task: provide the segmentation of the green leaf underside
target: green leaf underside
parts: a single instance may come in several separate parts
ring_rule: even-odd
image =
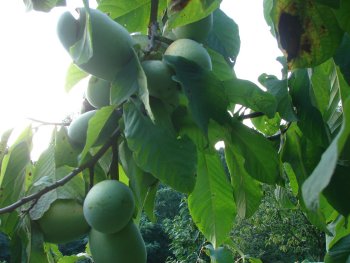
[[[4,156],[1,169],[0,184],[0,208],[10,205],[18,200],[22,197],[25,190],[25,180],[26,172],[25,174],[26,167],[30,161],[30,151],[28,143],[26,141],[22,141],[11,147],[11,148],[8,154]],[[1,224],[2,231],[9,234],[13,231],[16,224],[19,218],[17,212],[13,210],[13,212],[6,214],[0,216]]]
[[[247,172],[244,166],[245,162],[244,158],[240,155],[239,150],[234,145],[226,144],[225,147],[225,158],[231,175],[231,179],[234,192],[235,201],[237,208],[237,214],[242,218],[247,218],[253,215],[256,210],[260,204],[262,198],[263,192],[262,194],[261,184],[254,180]]]
[[[145,171],[150,173],[166,184],[181,192],[189,193],[193,190],[195,183],[195,172],[197,160],[195,145],[187,137],[177,138],[170,134],[169,131],[156,126],[152,122],[142,111],[139,106],[132,102],[124,104],[125,135],[129,147],[133,152],[135,160],[138,166]]]
[[[67,70],[65,82],[65,91],[68,92],[72,90],[75,85],[88,76],[89,76],[89,74],[82,70],[77,66],[73,63],[71,63]]]
[[[196,225],[204,235],[213,245],[216,248],[225,242],[228,237],[229,233],[232,228],[233,221],[236,211],[233,196],[232,188],[226,175],[220,159],[217,154],[206,154],[202,152],[198,152],[198,157],[197,182],[194,190],[189,197],[188,202],[191,215]]]
[[[230,131],[231,131],[231,137],[229,143],[239,148],[242,156],[245,159],[244,166],[249,175],[261,182],[272,184],[276,182],[279,176],[279,164],[277,152],[270,141],[269,141],[260,134],[252,130],[239,122],[236,122],[232,124]]]
[[[331,180],[337,165],[337,162],[340,155],[349,138],[350,134],[350,99],[348,99],[343,106],[344,117],[344,121],[340,131],[339,132],[325,152],[323,154],[321,160],[315,169],[310,176],[303,185],[303,196],[305,203],[309,209],[316,210],[319,206],[319,201],[320,195],[325,188],[327,187]]]

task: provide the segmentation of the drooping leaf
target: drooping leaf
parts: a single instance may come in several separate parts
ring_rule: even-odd
[[[240,44],[239,29],[237,24],[221,10],[219,8],[213,12],[213,27],[207,39],[206,44],[211,48],[222,55],[226,60],[226,61],[231,63],[231,67],[232,66],[238,55],[240,48]]]
[[[275,0],[271,12],[271,18],[273,22],[280,48],[285,54],[288,60],[288,65],[290,69],[312,67],[320,64],[332,57],[340,42],[343,34],[339,26],[333,11],[330,7],[310,1],[298,0],[283,0],[278,2]]]
[[[346,263],[350,261],[350,235],[348,235],[339,240],[336,244],[334,244],[332,248],[328,251],[324,259],[325,263],[331,263],[346,262]]]
[[[296,207],[296,206],[291,200],[288,192],[286,188],[280,186],[276,186],[274,193],[275,194],[275,198],[282,209],[295,209]]]
[[[303,185],[303,197],[306,205],[309,209],[316,210],[319,206],[319,201],[320,195],[324,189],[328,186],[331,181],[337,165],[338,159],[342,152],[346,144],[349,139],[350,133],[350,99],[348,99],[343,106],[344,120],[341,128],[339,132],[327,149],[323,154],[321,160],[310,176]]]
[[[77,66],[73,63],[71,63],[67,70],[65,82],[65,91],[68,92],[72,90],[72,88],[82,80],[88,76],[89,74],[82,70]]]
[[[230,172],[234,195],[237,209],[237,213],[240,218],[247,218],[253,215],[259,206],[263,195],[262,191],[261,184],[254,180],[247,172],[245,168],[245,160],[241,155],[239,149],[233,145],[227,144],[225,146],[225,158]]]
[[[4,156],[1,169],[0,182],[0,207],[2,208],[12,204],[17,201],[23,196],[25,189],[25,183],[26,167],[30,161],[30,151],[28,143],[24,140],[17,143],[10,148],[8,154]],[[2,231],[8,234],[13,231],[19,218],[18,211],[13,211],[13,212],[1,215],[0,217],[1,223],[1,227]]]
[[[190,213],[195,223],[199,229],[213,246],[215,248],[217,248],[224,243],[225,239],[227,239],[232,226],[236,208],[233,199],[233,194],[231,185],[226,175],[220,159],[217,154],[206,154],[200,151],[198,155],[197,182],[194,190],[190,195],[188,201]]]
[[[311,95],[311,87],[309,77],[306,69],[300,69],[293,72],[289,82],[290,91],[294,104],[297,109],[299,121],[298,120],[298,125],[305,136],[316,144],[320,146],[326,147],[329,143],[326,126],[324,121],[320,112],[317,108],[313,106]]]
[[[231,131],[230,143],[235,146],[239,148],[241,154],[244,159],[244,166],[249,175],[261,182],[272,184],[276,182],[279,177],[279,163],[277,154],[277,150],[273,147],[272,143],[265,138],[260,134],[249,128],[240,122],[236,122],[232,124],[230,131]]]
[[[292,101],[288,91],[288,84],[287,80],[280,80],[275,77],[270,75],[262,74],[259,78],[259,82],[265,87],[266,87],[269,93],[273,95],[277,102],[277,111],[281,117],[283,119],[287,121],[296,121],[297,117],[293,109]]]
[[[247,80],[238,79],[234,78],[223,82],[224,90],[226,96],[231,104],[239,104],[249,108],[255,111],[259,111],[264,113],[271,118],[273,117],[276,111],[276,100],[272,94],[265,92],[261,89],[255,84]]]
[[[157,126],[142,112],[140,105],[135,102],[129,102],[124,105],[125,136],[127,140],[128,146],[133,152],[133,155],[138,166],[143,170],[151,174],[166,184],[181,192],[189,193],[193,190],[195,183],[195,172],[197,160],[195,146],[191,140],[186,137],[177,138],[167,130]]]
[[[62,126],[59,130],[54,132],[54,137],[55,157],[55,164],[57,168],[61,166],[69,166],[74,167],[78,166],[78,155],[80,151],[76,149],[70,144],[68,139],[67,128]]]
[[[98,5],[98,9],[104,12],[109,14],[110,17],[120,24],[126,27],[129,32],[136,32],[147,33],[147,30],[149,23],[151,7],[151,0],[137,0],[130,4],[130,1],[124,0],[120,1],[108,0],[101,0]],[[159,21],[166,7],[166,0],[160,0],[158,8],[158,17],[157,21]]]
[[[170,56],[166,56],[165,59],[175,70],[176,74],[176,80],[180,83],[184,90],[184,92],[189,101],[189,106],[193,119],[202,130],[207,135],[209,120],[212,119],[221,124],[227,122],[230,117],[227,111],[227,108],[229,104],[223,85],[215,76],[212,72],[205,70],[193,62],[192,62],[181,57]]]

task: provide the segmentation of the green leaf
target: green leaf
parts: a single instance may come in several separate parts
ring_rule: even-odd
[[[28,143],[29,142],[23,141],[18,143],[11,147],[8,154],[4,156],[1,168],[0,183],[0,207],[2,208],[12,204],[17,201],[23,196],[25,189],[25,182],[26,168],[30,161],[30,151]],[[13,212],[1,215],[0,218],[2,231],[8,234],[13,232],[15,226],[19,218],[18,211],[13,211]]]
[[[230,117],[227,111],[228,104],[229,104],[223,85],[215,76],[212,72],[205,70],[196,64],[181,57],[170,56],[166,56],[165,59],[175,70],[176,74],[176,80],[180,83],[184,90],[184,92],[189,101],[189,106],[193,119],[206,135],[207,134],[209,121],[211,118],[220,124],[222,124],[229,121]]]
[[[203,0],[194,0],[190,1],[186,1],[184,6],[181,2],[174,2],[168,9],[168,20],[166,24],[166,28],[170,29],[197,21],[207,16],[211,13],[216,9],[219,8],[221,0],[201,1]]]
[[[133,152],[135,160],[138,166],[146,172],[148,172],[166,184],[181,192],[189,193],[193,190],[195,183],[196,152],[195,146],[192,141],[185,137],[177,138],[164,128],[156,126],[142,111],[139,106],[132,102],[124,104],[125,135],[129,147]]]
[[[233,254],[231,250],[225,247],[219,247],[215,249],[214,248],[212,245],[207,245],[206,247],[208,255],[210,256],[211,262],[212,263],[223,263],[234,262],[234,258]]]
[[[344,237],[337,242],[337,243],[333,245],[333,247],[329,250],[324,259],[325,263],[333,263],[346,262],[346,263],[350,262],[350,235]]]
[[[336,10],[334,10],[335,15],[340,26],[343,30],[350,34],[350,19],[349,15],[350,11],[350,2],[347,0],[337,0],[339,9],[338,7]],[[340,1],[340,5],[339,7],[339,3]],[[331,1],[333,0],[328,0]]]
[[[31,237],[30,228],[30,221],[28,216],[24,217],[21,217],[19,221],[16,226],[14,233],[11,236],[10,251],[11,249],[11,262],[29,262],[30,254]]]
[[[328,226],[328,227],[332,234],[332,236],[328,236],[326,237],[327,245],[327,250],[330,250],[340,239],[349,235],[350,235],[350,229],[348,226],[347,222],[348,218],[341,216],[339,216],[336,220],[332,221]]]
[[[130,4],[130,1],[124,0],[119,1],[109,0],[101,0],[98,5],[98,9],[104,12],[109,14],[110,17],[120,24],[126,27],[129,32],[136,32],[147,33],[147,27],[148,29],[151,7],[151,0],[134,0],[132,4]],[[158,17],[157,21],[160,21],[164,10],[166,8],[167,0],[160,0],[158,8]]]
[[[249,175],[257,180],[265,183],[272,184],[276,182],[279,177],[279,164],[277,152],[272,143],[262,136],[262,135],[247,127],[243,124],[239,122],[236,122],[232,124],[230,131],[231,131],[231,137],[229,143],[239,148],[241,154],[245,161],[244,166]]]
[[[229,62],[233,63],[236,59],[238,55],[240,48],[240,44],[239,29],[237,24],[221,10],[218,9],[213,12],[213,27],[207,39],[206,44],[211,48],[222,55]]]
[[[1,165],[4,157],[7,153],[8,141],[10,137],[13,130],[14,129],[11,129],[6,131],[1,135],[0,144],[0,174],[1,172]]]
[[[265,87],[266,87],[269,93],[273,95],[277,102],[277,111],[281,117],[283,119],[287,121],[296,121],[297,117],[293,109],[292,101],[288,91],[288,84],[287,80],[281,80],[277,79],[277,77],[271,75],[263,74],[259,77],[259,82]]]
[[[291,201],[290,196],[286,188],[280,186],[276,186],[274,193],[275,193],[275,197],[277,201],[281,208],[286,209],[295,209],[296,207],[296,205]]]
[[[341,0],[316,0],[317,3],[318,1],[318,3],[326,5],[333,8],[339,8]]]
[[[112,134],[113,131],[117,129],[118,125],[117,119],[118,117],[115,111],[115,106],[108,106],[100,109],[96,111],[96,113],[89,121],[87,132],[86,143],[83,150],[81,154],[81,161],[85,161],[85,157],[86,157],[91,147],[92,147],[100,140],[106,141]]]
[[[251,118],[250,120],[256,129],[265,135],[268,136],[276,135],[280,130],[281,120],[281,116],[280,118],[279,114],[274,114],[276,115],[272,118],[268,118],[266,115],[260,116],[262,117]]]
[[[197,182],[194,190],[190,195],[188,201],[190,213],[195,223],[199,229],[204,235],[208,241],[212,243],[215,248],[219,247],[227,239],[232,228],[235,211],[232,188],[226,175],[220,159],[217,154],[206,154],[200,151],[198,155]]]
[[[320,195],[324,189],[328,186],[332,178],[335,171],[337,165],[338,159],[344,148],[350,135],[350,97],[343,106],[344,117],[344,121],[340,131],[339,132],[325,152],[323,154],[321,160],[310,176],[303,185],[303,197],[306,205],[309,209],[316,210],[319,206],[319,201]]]
[[[228,80],[236,77],[234,71],[221,54],[213,50],[214,49],[207,48],[207,50],[211,58],[212,64],[212,71],[215,76],[221,81]]]
[[[244,158],[242,157],[238,148],[233,145],[225,144],[225,157],[230,173],[231,177],[231,181],[233,188],[236,206],[237,208],[237,213],[240,218],[247,218],[253,215],[259,206],[263,195],[262,191],[261,184],[253,179],[247,172],[244,166],[245,162]]]
[[[68,92],[77,84],[83,79],[90,75],[84,71],[83,71],[77,66],[73,63],[71,63],[67,70],[65,82],[65,91]]]
[[[42,233],[38,225],[37,224],[32,222],[31,225],[31,237],[30,246],[31,244],[30,251],[30,258],[29,263],[36,263],[41,262],[43,263],[48,262],[46,254],[44,248],[44,238]]]
[[[326,126],[324,121],[320,112],[317,108],[313,106],[311,95],[312,92],[307,70],[305,69],[301,69],[299,70],[295,70],[290,78],[289,85],[291,90],[291,94],[293,101],[298,113],[299,120],[298,125],[305,136],[319,146],[328,147],[329,141]]]
[[[343,37],[343,39],[337,51],[334,56],[335,63],[340,67],[340,71],[341,71],[348,85],[350,85],[350,37],[349,33],[345,33]]]
[[[55,157],[55,163],[56,167],[65,166],[69,166],[74,167],[78,166],[78,154],[81,152],[70,145],[68,138],[67,129],[66,127],[61,127],[58,132],[56,129],[53,135],[54,137]]]
[[[272,118],[276,111],[276,99],[269,93],[262,90],[255,84],[247,80],[238,79],[234,78],[235,79],[228,80],[223,82],[224,90],[226,96],[231,104],[239,104],[249,108],[255,111],[260,111],[264,113],[269,117]]]

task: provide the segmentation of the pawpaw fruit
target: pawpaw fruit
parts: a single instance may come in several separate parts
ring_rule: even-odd
[[[110,97],[111,83],[108,81],[93,76],[89,79],[88,86],[86,92],[86,98],[91,105],[96,108],[102,108],[102,107],[110,105]]]

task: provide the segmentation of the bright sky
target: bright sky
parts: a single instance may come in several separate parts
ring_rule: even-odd
[[[0,17],[0,74],[1,78],[0,89],[0,134],[8,128],[21,125],[26,122],[26,118],[32,118],[52,122],[59,122],[71,113],[79,111],[83,92],[83,85],[67,95],[64,90],[64,85],[66,70],[71,61],[67,53],[61,45],[56,35],[56,25],[58,17],[66,9],[57,8],[47,14],[39,12],[26,12],[22,0],[7,0],[0,4],[3,11]],[[277,47],[277,43],[270,33],[263,16],[263,0],[223,0],[221,7],[227,15],[234,19],[239,26],[241,41],[241,49],[236,63],[235,70],[238,77],[256,82],[258,77],[262,73],[274,74],[279,77],[281,66],[275,59],[282,54]],[[68,0],[68,3],[79,3],[82,1]]]

